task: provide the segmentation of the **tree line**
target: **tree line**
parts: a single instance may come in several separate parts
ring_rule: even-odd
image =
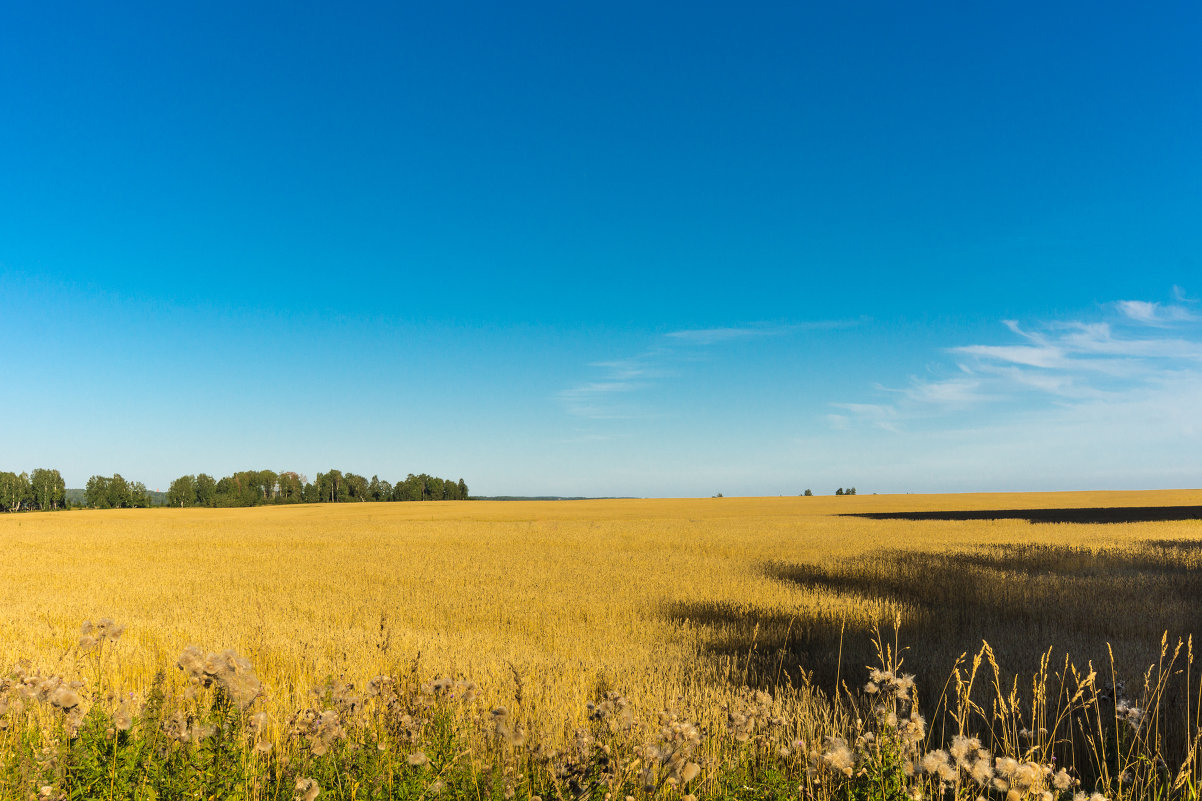
[[[39,468],[29,473],[19,473],[0,471],[0,511],[42,510],[47,511],[66,507],[66,489],[64,481],[58,470]]]
[[[393,484],[374,475],[369,479],[361,475],[334,469],[324,473],[318,473],[312,483],[300,474],[288,471],[252,470],[238,472],[218,480],[207,474],[187,475],[174,479],[168,491],[166,501],[168,506],[236,507],[272,504],[383,501],[469,500],[469,489],[462,477],[456,481],[424,474],[410,474],[403,480]]]
[[[118,473],[110,477],[95,475],[90,477],[85,487],[84,498],[85,505],[92,508],[144,508],[154,505],[152,495],[142,482],[129,482]]]
[[[403,480],[393,483],[374,475],[370,478],[336,469],[320,474],[311,483],[305,476],[290,471],[248,470],[218,479],[206,474],[187,475],[174,479],[167,494],[151,491],[140,481],[129,481],[120,475],[90,477],[83,491],[67,489],[59,470],[39,468],[29,473],[0,472],[0,512],[25,511],[46,511],[69,508],[74,503],[93,508],[138,508],[161,504],[184,507],[238,507],[268,504],[381,501],[469,500],[469,491],[464,479],[453,480],[424,474],[410,474]]]

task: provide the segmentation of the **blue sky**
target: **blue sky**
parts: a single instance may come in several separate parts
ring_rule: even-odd
[[[1183,487],[1202,483],[1202,53],[1202,11],[1193,3],[924,4],[442,3],[433,4],[17,3],[0,8],[0,420],[0,470],[58,466],[72,487],[112,471],[163,489],[177,474],[268,467],[313,474],[330,466],[394,479],[419,470],[466,479],[475,493],[626,495],[793,494],[852,485],[865,492]]]

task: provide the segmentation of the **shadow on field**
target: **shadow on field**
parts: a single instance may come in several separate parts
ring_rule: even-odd
[[[885,520],[896,519],[917,521],[924,520],[951,520],[955,521],[1013,519],[1024,519],[1031,523],[1064,523],[1097,524],[1194,520],[1202,520],[1202,506],[1167,506],[1163,507],[1116,507],[1049,509],[944,511],[893,512],[889,513],[847,513],[839,516]]]
[[[868,621],[875,620],[891,641],[894,615],[900,613],[899,643],[905,648],[905,671],[917,674],[921,698],[938,698],[958,655],[977,651],[985,639],[993,648],[1009,682],[1015,674],[1028,676],[1038,668],[1041,654],[1054,647],[1053,667],[1062,663],[1066,652],[1080,668],[1092,660],[1100,675],[1110,678],[1108,644],[1113,646],[1119,676],[1137,680],[1159,654],[1162,634],[1167,631],[1171,640],[1202,631],[1202,541],[1168,540],[1142,543],[1123,551],[1030,544],[999,546],[949,553],[884,550],[828,564],[771,563],[762,568],[769,577],[813,592],[813,604],[790,612],[760,609],[751,604],[694,603],[673,606],[666,611],[673,620],[687,620],[701,630],[706,652],[733,682],[767,687],[778,679],[796,681],[802,672],[828,693],[836,688],[836,676],[854,688],[864,683],[866,667],[877,663]],[[858,624],[843,625],[848,609],[856,609]]]

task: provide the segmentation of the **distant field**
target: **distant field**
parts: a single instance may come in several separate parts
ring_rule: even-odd
[[[267,708],[280,718],[306,703],[308,690],[330,675],[363,680],[419,658],[422,669],[474,678],[497,704],[514,696],[514,670],[522,679],[527,705],[552,739],[604,688],[616,688],[649,707],[681,695],[698,714],[714,716],[734,683],[774,681],[810,672],[820,685],[832,686],[836,675],[862,682],[870,627],[900,615],[907,662],[928,694],[941,686],[956,656],[988,639],[1008,669],[1032,671],[1046,647],[1102,665],[1111,642],[1121,669],[1133,675],[1155,658],[1161,637],[1202,633],[1202,522],[1194,519],[1118,523],[1028,523],[1012,511],[1200,507],[1202,490],[1148,492],[312,505],[239,509],[148,509],[5,515],[0,520],[0,665],[27,660],[35,667],[69,672],[81,621],[107,616],[129,626],[117,649],[121,684],[137,690],[193,642],[207,650],[233,648],[249,658],[269,689]],[[873,519],[857,515],[968,512],[1006,510],[1007,519]]]

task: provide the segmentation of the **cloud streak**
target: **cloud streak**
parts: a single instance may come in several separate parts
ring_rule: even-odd
[[[593,419],[620,419],[631,416],[615,398],[621,395],[633,392],[641,386],[638,382],[616,378],[589,382],[560,391],[556,396],[569,413],[575,416]]]
[[[667,338],[681,342],[697,345],[708,345],[737,340],[742,340],[775,335],[778,331],[768,329],[752,328],[712,328],[706,329],[679,330],[664,334]]]
[[[800,332],[834,330],[852,327],[862,324],[865,319],[856,320],[832,320],[806,321],[792,324],[762,325],[700,329],[687,329],[670,332],[664,335],[667,339],[694,345],[709,345],[735,341],[787,335]]]
[[[649,350],[638,356],[593,362],[586,365],[594,374],[591,379],[557,392],[556,399],[567,413],[573,416],[596,420],[622,419],[646,415],[633,398],[635,394],[679,373],[678,363],[696,359],[697,349],[783,336],[809,331],[832,330],[858,325],[863,320],[829,320],[782,324],[755,324],[738,326],[674,330],[660,335]]]
[[[1131,300],[1123,300],[1116,303],[1120,312],[1131,320],[1148,325],[1161,326],[1167,326],[1177,323],[1198,321],[1200,318],[1187,308],[1179,305],[1164,305],[1154,302]]]
[[[1029,414],[1041,408],[1063,410],[1109,403],[1114,409],[1136,397],[1168,407],[1188,404],[1197,409],[1200,398],[1179,395],[1182,387],[1202,386],[1202,319],[1184,305],[1125,300],[1105,305],[1099,320],[1057,320],[1029,329],[1010,319],[1001,322],[1017,341],[960,345],[945,349],[953,363],[942,366],[947,377],[913,378],[908,386],[896,389],[877,387],[894,398],[880,409],[879,404],[831,403],[838,412],[827,420],[831,427],[843,431],[858,425],[902,432],[911,426],[929,427],[950,411],[989,413],[1020,409]],[[1176,289],[1179,300],[1185,295]]]

